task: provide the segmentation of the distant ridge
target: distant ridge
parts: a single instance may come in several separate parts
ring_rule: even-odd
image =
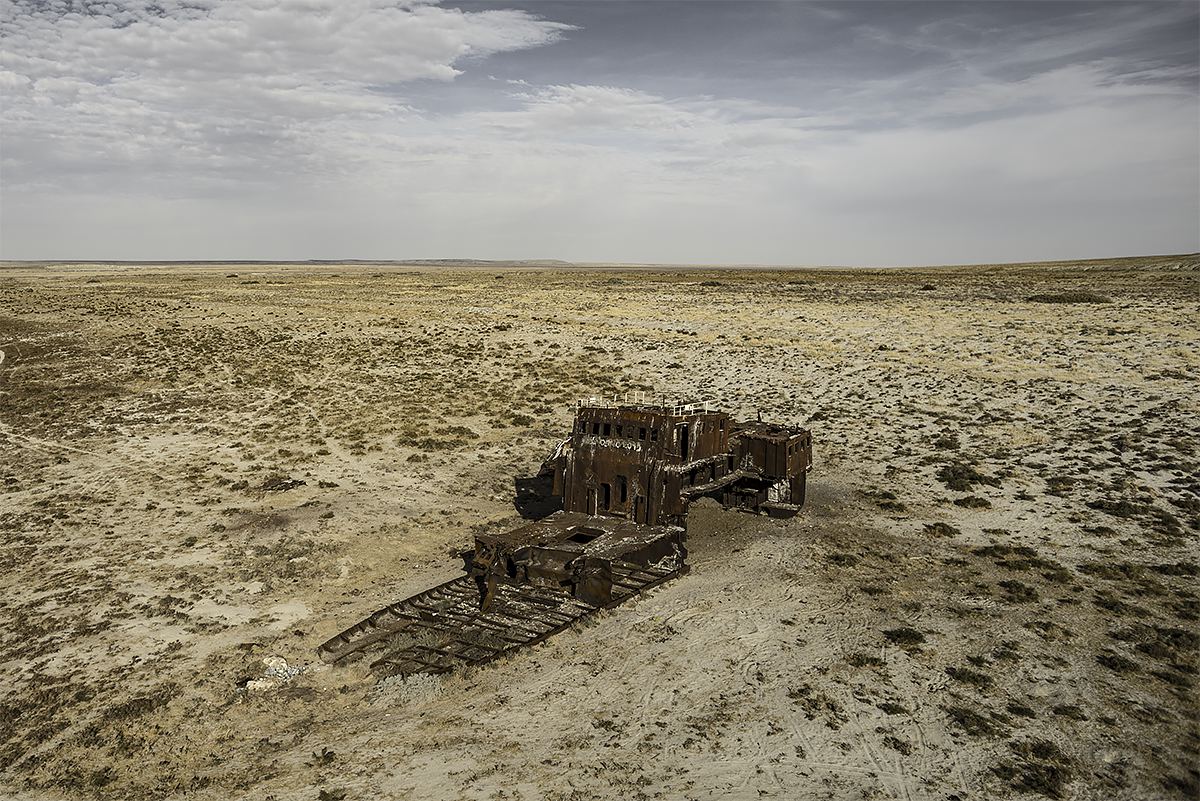
[[[667,271],[745,270],[750,271],[877,271],[968,270],[983,273],[1002,271],[1043,270],[1047,269],[1089,271],[1151,270],[1164,271],[1200,272],[1200,253],[1186,253],[1028,262],[912,265],[794,265],[714,263],[677,264],[661,263],[576,262],[556,259],[456,259],[450,258],[393,260],[375,259],[215,260],[116,260],[112,259],[0,260],[0,269],[40,268],[77,269],[100,267],[120,268],[223,267],[284,267],[323,266],[421,268],[524,269]]]
[[[327,265],[354,264],[388,266],[448,266],[452,265],[487,266],[577,266],[575,262],[553,259],[517,260],[505,259],[494,260],[449,258],[393,260],[348,258],[344,259],[301,259],[247,260],[243,259],[193,260],[189,259],[175,260],[72,259],[38,260],[0,260],[0,264],[17,265],[58,265],[77,264],[100,265],[292,265],[310,264]]]
[[[392,264],[411,266],[437,266],[458,265],[481,266],[575,266],[575,262],[553,259],[515,260],[450,259],[414,259],[385,262],[373,262],[371,263]],[[347,260],[346,262],[363,263],[358,260]]]

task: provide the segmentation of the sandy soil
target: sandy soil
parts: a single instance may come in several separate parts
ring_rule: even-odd
[[[0,794],[27,799],[779,799],[1190,798],[1200,793],[1196,579],[1200,525],[1200,263],[1195,256],[1102,263],[904,271],[704,271],[344,266],[9,265],[0,278]],[[319,642],[378,607],[452,576],[474,528],[513,525],[512,478],[533,471],[568,424],[574,398],[637,389],[677,399],[717,398],[730,411],[811,426],[817,461],[805,513],[783,522],[701,508],[692,511],[693,572],[610,614],[497,665],[452,677],[375,683],[359,668],[324,668],[313,652]],[[1078,289],[1103,294],[1112,302],[1050,303]]]

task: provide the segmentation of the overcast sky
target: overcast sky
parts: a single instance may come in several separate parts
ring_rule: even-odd
[[[373,0],[159,0],[153,3],[0,0],[0,259],[205,259],[464,258],[693,263],[874,264],[966,263],[1200,251],[1200,3],[960,3],[555,2],[437,3]]]

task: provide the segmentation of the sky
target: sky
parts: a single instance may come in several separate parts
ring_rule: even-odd
[[[150,3],[0,0],[0,259],[46,260],[553,259],[589,262],[816,265],[901,265],[979,263],[1193,252],[1200,250],[1200,2],[620,2],[425,2],[418,0],[160,0]]]

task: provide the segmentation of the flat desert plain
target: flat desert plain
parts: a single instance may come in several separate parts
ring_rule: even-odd
[[[1200,259],[1195,256],[919,270],[746,270],[519,266],[4,264],[0,279],[0,793],[16,799],[799,799],[1184,799],[1200,793],[1198,538],[1200,534]],[[362,666],[325,667],[313,651],[323,640],[382,606],[454,576],[475,531],[516,526],[513,478],[532,474],[569,426],[575,399],[636,390],[675,400],[712,399],[734,414],[809,426],[816,456],[805,511],[784,521],[695,506],[689,519],[692,573],[535,647],[469,673],[376,682]]]

